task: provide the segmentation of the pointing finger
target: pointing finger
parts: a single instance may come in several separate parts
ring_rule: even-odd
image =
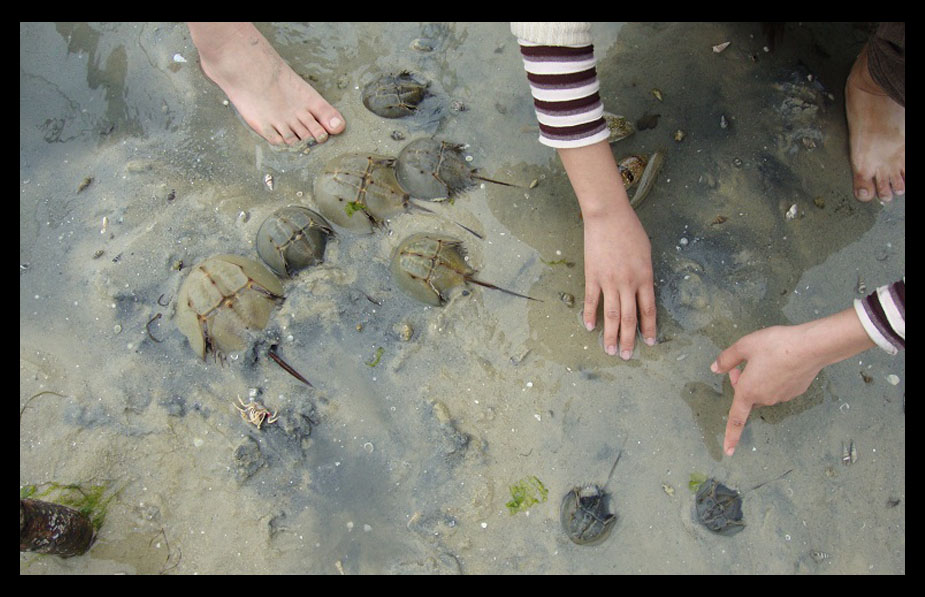
[[[732,455],[739,441],[751,409],[751,403],[746,400],[741,393],[737,392],[735,396],[728,416],[724,442],[724,451],[728,457]]]

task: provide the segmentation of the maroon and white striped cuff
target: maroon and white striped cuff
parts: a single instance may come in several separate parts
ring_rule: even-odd
[[[882,286],[863,299],[855,299],[854,307],[863,327],[870,337],[877,345],[890,354],[896,354],[898,350],[905,348],[905,312],[904,279],[889,285]]]
[[[586,146],[608,138],[609,132],[603,117],[603,106],[600,99],[593,45],[586,45],[578,47],[537,45],[519,38],[522,57],[532,95],[540,130],[539,140],[542,144],[556,148],[569,148]]]

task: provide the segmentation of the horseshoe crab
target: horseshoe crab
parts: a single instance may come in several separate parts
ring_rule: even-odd
[[[327,239],[334,232],[325,219],[313,210],[299,206],[287,206],[279,209],[265,219],[258,231],[256,239],[256,247],[259,256],[277,275],[291,277],[297,270],[322,262]]]
[[[616,515],[610,512],[609,505],[610,494],[604,490],[610,481],[622,454],[621,448],[604,485],[590,484],[580,487],[574,487],[564,496],[560,506],[560,523],[570,540],[579,545],[595,545],[604,541],[609,535],[617,519]]]
[[[695,504],[697,520],[713,532],[726,535],[732,535],[742,530],[745,525],[742,510],[742,498],[738,491],[730,488],[710,478],[701,485],[696,495]]]
[[[334,224],[353,231],[369,233],[390,216],[412,209],[430,215],[438,215],[431,210],[415,203],[398,183],[394,166],[395,158],[372,154],[350,153],[336,157],[326,165],[323,173],[314,182],[315,198],[323,214]],[[452,222],[480,238],[479,234],[457,222]]]
[[[367,84],[364,88],[362,93],[363,103],[370,111],[384,118],[399,118],[414,114],[420,104],[429,94],[428,90],[429,82],[420,81],[407,71],[403,71],[397,74],[391,73],[383,73]]]
[[[440,306],[446,302],[452,289],[470,282],[530,300],[540,300],[525,295],[519,294],[473,278],[476,271],[469,266],[465,259],[465,248],[460,240],[423,233],[419,233],[406,238],[394,251],[390,266],[392,276],[398,286],[411,297],[434,306]]]
[[[506,186],[520,186],[515,184],[494,180],[476,175],[477,170],[469,167],[461,150],[464,146],[428,138],[420,138],[411,142],[402,149],[397,159],[396,172],[398,183],[415,199],[432,199],[452,197],[476,184],[476,179]]]
[[[193,268],[179,290],[177,301],[177,323],[180,330],[186,336],[193,351],[203,359],[208,352],[213,351],[217,357],[246,347],[245,334],[247,330],[261,330],[266,326],[272,309],[283,296],[283,288],[278,279],[266,268],[257,261],[234,255],[219,255],[207,259]]]
[[[316,178],[314,185],[315,198],[322,213],[330,222],[349,230],[368,233],[378,226],[383,218],[406,207],[410,196],[398,184],[393,166],[395,159],[387,156],[371,154],[349,153],[334,158],[326,164],[323,173]]]
[[[715,478],[710,478],[701,484],[696,494],[695,501],[695,519],[714,533],[730,536],[741,531],[745,526],[742,509],[742,495],[738,490],[730,488],[720,483]],[[770,481],[766,481],[750,489],[746,493],[756,490]],[[771,481],[779,480],[790,473],[791,469]]]
[[[631,206],[635,209],[641,205],[653,186],[658,172],[664,163],[664,154],[657,151],[647,158],[640,155],[631,155],[621,159],[617,164],[627,192],[638,183],[638,187],[630,199]]]

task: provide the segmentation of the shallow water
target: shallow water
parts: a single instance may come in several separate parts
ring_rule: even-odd
[[[718,351],[749,331],[768,325],[801,322],[846,308],[861,278],[870,290],[904,275],[904,198],[887,205],[857,203],[851,196],[842,84],[866,33],[848,24],[788,25],[782,46],[769,54],[758,24],[595,24],[596,51],[605,107],[633,119],[660,113],[658,124],[613,146],[617,157],[663,149],[667,162],[639,214],[652,239],[659,308],[659,344],[639,347],[629,363],[602,353],[598,332],[584,332],[577,313],[583,292],[581,220],[571,189],[554,152],[540,145],[516,42],[505,24],[354,23],[259,26],[282,55],[347,117],[348,131],[306,154],[273,151],[243,124],[218,88],[204,78],[184,24],[21,24],[20,28],[20,409],[34,393],[53,391],[30,402],[20,423],[20,482],[107,483],[120,490],[93,550],[72,560],[21,554],[22,573],[631,573],[905,573],[905,358],[873,350],[826,369],[801,399],[753,413],[734,458],[720,454],[732,388],[708,370]],[[464,144],[482,174],[533,189],[483,185],[436,209],[445,218],[403,213],[385,231],[362,237],[341,234],[329,244],[324,264],[284,282],[287,297],[251,353],[233,354],[226,364],[197,360],[173,322],[175,295],[189,267],[218,252],[255,256],[254,238],[262,220],[280,205],[311,203],[312,180],[329,158],[349,150],[397,155],[396,129],[410,138],[432,133]],[[462,238],[481,279],[544,300],[533,303],[477,286],[441,308],[425,307],[402,294],[388,278],[388,255],[404,237],[431,230]],[[407,68],[428,77],[445,100],[465,103],[435,124],[384,120],[365,111],[358,90],[375,71]],[[559,527],[558,502],[573,485],[603,481],[624,439],[625,453],[610,485],[618,520],[609,539],[595,548],[572,544]],[[790,468],[793,473],[744,496],[745,529],[733,537],[715,536],[691,521],[690,474],[699,471],[743,491]],[[510,486],[532,474],[549,490],[548,500],[512,516],[506,507]],[[252,391],[281,418],[259,430],[242,422],[231,403]],[[303,386],[264,356],[269,342],[315,386]],[[858,463],[841,465],[841,443],[852,439],[859,448]],[[484,241],[462,233],[449,218],[484,233]],[[430,53],[409,47],[417,37],[432,41]],[[402,342],[397,330],[408,323],[415,333]],[[574,294],[578,307],[561,302],[560,293]],[[811,549],[833,555],[818,564]],[[731,40],[722,55],[710,47]]]

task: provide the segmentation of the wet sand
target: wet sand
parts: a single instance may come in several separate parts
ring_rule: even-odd
[[[865,205],[852,199],[842,85],[866,32],[848,24],[788,25],[783,42],[771,54],[757,24],[595,24],[595,44],[605,108],[633,119],[659,113],[658,124],[612,146],[616,156],[665,150],[666,164],[639,214],[653,242],[660,343],[638,347],[629,363],[602,353],[598,332],[584,332],[577,313],[583,292],[582,233],[577,204],[554,152],[540,145],[517,45],[506,24],[259,24],[280,54],[346,115],[348,132],[305,154],[274,151],[244,125],[219,89],[203,76],[185,24],[41,24],[20,24],[20,407],[31,400],[20,421],[20,486],[44,482],[108,484],[117,491],[97,543],[87,555],[66,560],[22,554],[22,573],[508,573],[905,573],[905,358],[873,350],[824,370],[802,398],[753,413],[734,458],[720,454],[732,389],[708,368],[718,352],[744,334],[767,325],[797,323],[842,310],[856,297],[859,280],[870,290],[903,276],[905,199]],[[484,175],[534,188],[482,185],[436,209],[445,219],[405,213],[371,236],[340,234],[329,244],[324,263],[283,282],[287,298],[251,351],[231,355],[225,364],[198,360],[175,325],[175,296],[190,267],[219,252],[256,258],[254,238],[263,219],[283,204],[313,206],[312,182],[327,160],[348,150],[395,155],[408,140],[431,133],[461,143]],[[413,302],[388,279],[388,257],[403,237],[427,230],[462,238],[482,279],[543,300],[533,303],[478,286],[439,309]],[[437,126],[376,117],[363,107],[358,89],[374,72],[408,69],[428,78],[450,107]],[[626,449],[610,486],[618,519],[611,537],[598,547],[575,546],[560,529],[558,503],[573,485],[603,481],[623,441]],[[732,537],[716,536],[691,520],[690,474],[703,472],[743,491],[792,468],[793,473],[744,496],[745,530]],[[548,499],[512,516],[506,507],[512,485],[532,474],[548,489]],[[253,395],[281,417],[259,430],[243,421],[231,404]],[[315,386],[305,387],[264,356],[270,343]],[[841,464],[841,443],[854,440],[858,462]],[[484,241],[462,233],[449,218],[484,233]],[[430,40],[431,52],[410,47],[417,38]],[[407,342],[398,333],[406,324],[415,331]],[[562,293],[575,295],[577,307],[559,300]],[[720,55],[710,46],[732,42]],[[812,550],[832,555],[818,563]]]

